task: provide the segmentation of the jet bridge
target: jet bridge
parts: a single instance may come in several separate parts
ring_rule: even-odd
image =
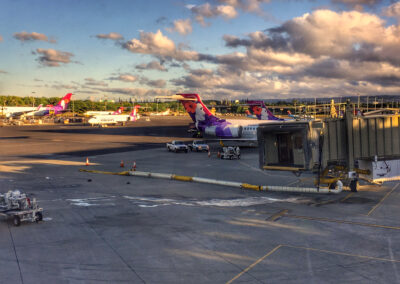
[[[259,147],[259,167],[266,170],[285,170],[297,172],[313,170],[320,173],[318,183],[332,184],[339,179],[353,181],[359,178],[378,183],[393,180],[400,180],[400,115],[353,116],[351,107],[348,107],[344,118],[307,121],[285,121],[278,123],[260,125],[257,131]]]

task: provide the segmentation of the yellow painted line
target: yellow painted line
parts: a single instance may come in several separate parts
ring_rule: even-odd
[[[375,257],[360,255],[342,252],[334,251],[327,250],[314,248],[308,247],[295,246],[287,245],[281,245],[281,247],[285,247],[301,249],[315,251],[324,253],[340,255],[344,256],[348,256],[362,258],[366,259],[384,261],[391,262],[400,263],[400,260],[396,260],[384,258]]]
[[[289,215],[285,215],[285,217],[301,219],[308,220],[317,221],[328,222],[344,224],[355,225],[363,226],[367,227],[382,228],[387,229],[400,230],[400,227],[391,226],[375,224],[366,223],[356,222],[351,221],[339,220],[324,218],[313,217],[303,216]]]
[[[266,258],[271,255],[280,248],[283,246],[281,245],[279,245],[277,246],[265,255],[264,256],[260,258],[245,269],[243,271],[238,274],[233,278],[227,282],[226,283],[226,284],[230,284],[231,283],[253,268],[255,266]]]
[[[344,198],[339,201],[342,202],[343,202],[349,198],[353,195],[354,195],[354,192],[352,192],[350,193],[344,197]]]
[[[400,185],[400,183],[399,183],[395,185],[390,192],[387,193],[378,203],[379,204],[377,204],[368,212],[367,216],[369,216],[373,213],[375,209],[377,209],[388,196]]]

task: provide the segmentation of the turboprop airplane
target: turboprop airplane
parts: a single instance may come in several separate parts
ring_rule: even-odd
[[[43,105],[39,105],[38,107],[0,107],[1,112],[0,110],[1,115],[5,115],[7,119],[8,118],[21,116],[27,113],[34,111],[38,111],[42,106]]]
[[[101,126],[110,125],[114,125],[118,124],[123,125],[128,121],[134,121],[138,120],[141,116],[137,113],[137,109],[141,107],[137,104],[133,109],[130,114],[126,115],[121,114],[115,115],[117,114],[101,115],[94,116],[88,120],[88,123],[92,125],[92,126],[97,125]]]
[[[199,95],[197,94],[178,94],[170,97],[159,97],[162,98],[176,99],[181,102],[193,121],[197,130],[205,134],[219,138],[238,141],[238,140],[249,141],[257,141],[257,129],[259,124],[278,122],[277,120],[232,120],[221,119],[213,115],[203,103]]]
[[[72,93],[67,93],[54,107],[53,105],[49,105],[44,108],[38,108],[37,110],[29,112],[24,114],[26,116],[41,116],[54,115],[65,112],[71,99]]]
[[[120,107],[115,111],[88,111],[83,114],[86,116],[90,116],[107,115],[118,115],[123,113],[124,107]]]

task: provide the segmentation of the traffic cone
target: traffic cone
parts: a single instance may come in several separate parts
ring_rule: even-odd
[[[85,165],[88,166],[89,166],[89,160],[87,156]]]
[[[133,164],[131,171],[136,171],[136,161],[134,161]]]
[[[208,156],[210,159],[211,155],[210,151],[208,151],[208,152]]]
[[[120,167],[123,168],[124,166],[124,162],[125,161],[121,160]]]
[[[217,153],[217,157],[220,158],[221,156],[221,154],[219,150]]]

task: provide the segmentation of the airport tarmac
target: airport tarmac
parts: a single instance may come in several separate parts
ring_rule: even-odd
[[[204,153],[173,153],[166,151],[164,141],[187,138],[187,118],[153,119],[149,122],[140,120],[131,126],[102,129],[79,126],[0,127],[0,192],[17,189],[36,197],[44,211],[44,221],[39,223],[24,223],[19,228],[4,220],[0,224],[0,282],[9,283],[268,283],[336,283],[340,282],[385,283],[400,283],[400,258],[399,183],[387,183],[382,186],[363,184],[357,194],[346,190],[337,195],[296,194],[250,191],[227,187],[166,180],[79,172],[80,168],[116,172],[129,169],[135,161],[138,170],[185,175],[270,185],[310,186],[314,183],[312,174],[304,174],[298,177],[291,173],[258,170],[258,149],[243,149],[241,160],[219,160],[213,152],[210,158]],[[120,167],[120,161],[124,160],[125,168]],[[91,163],[85,167],[86,156]]]

